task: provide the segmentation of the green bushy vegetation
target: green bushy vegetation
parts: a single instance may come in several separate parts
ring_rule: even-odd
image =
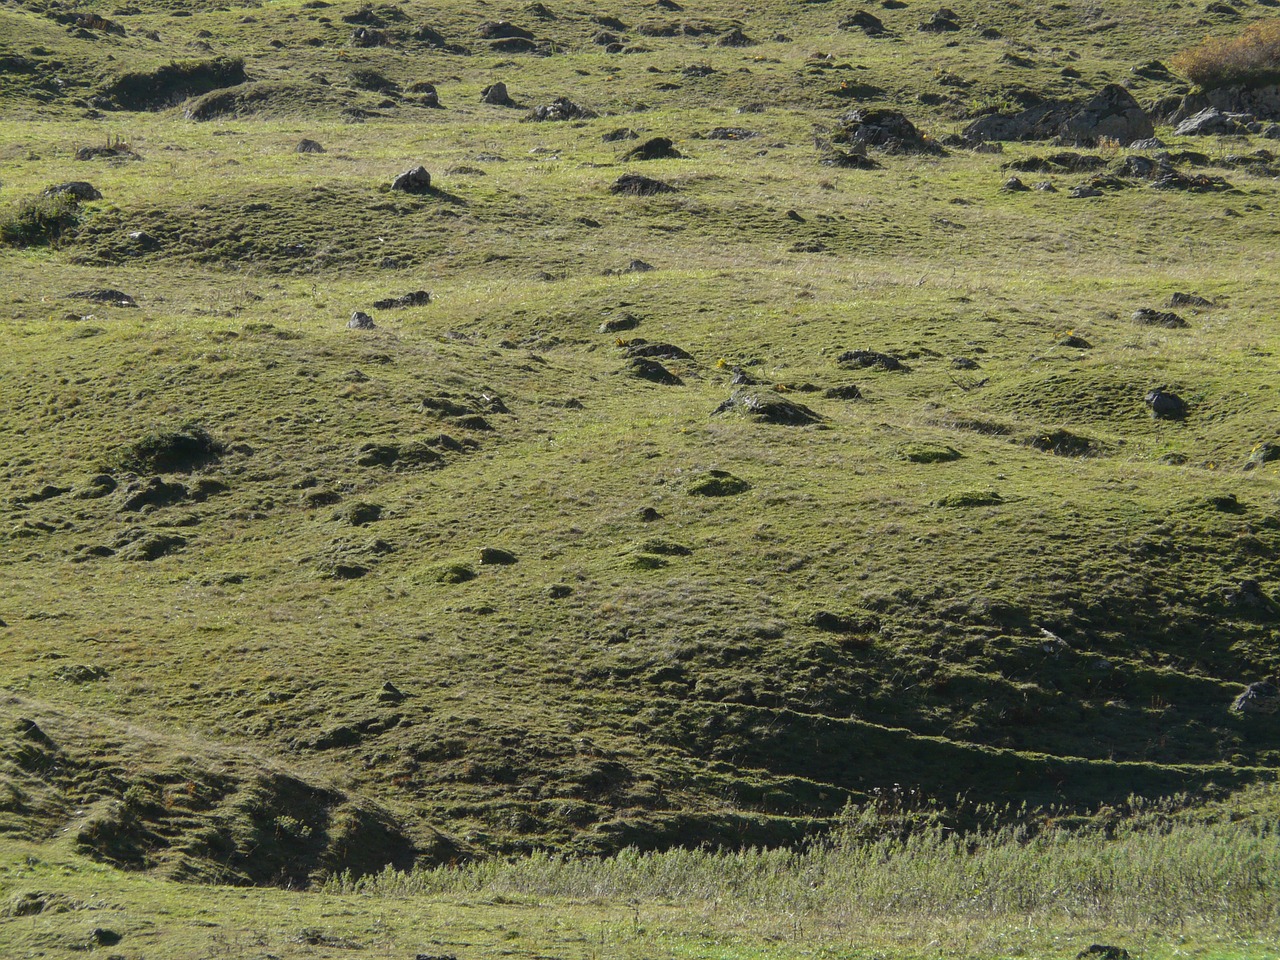
[[[0,239],[3,243],[19,247],[41,246],[57,243],[80,222],[81,214],[79,204],[75,197],[68,194],[57,194],[50,196],[29,197],[20,200],[0,217]]]

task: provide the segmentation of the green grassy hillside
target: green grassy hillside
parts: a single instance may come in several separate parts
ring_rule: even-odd
[[[955,5],[946,30],[923,3],[875,5],[884,35],[844,26],[856,3],[537,5],[142,2],[128,6],[19,3],[0,9],[0,296],[0,833],[174,879],[297,886],[336,874],[526,852],[792,845],[824,834],[846,806],[892,798],[960,829],[989,824],[1006,807],[1088,816],[1136,795],[1196,804],[1273,777],[1280,754],[1278,714],[1232,707],[1247,686],[1280,675],[1280,433],[1276,145],[1265,132],[1178,137],[1167,120],[1189,88],[1161,62],[1194,42],[1276,16],[1265,4]],[[1038,142],[980,145],[960,135],[976,117],[1094,94],[1119,82],[1153,115],[1164,147]],[[914,152],[848,147],[851,109],[899,109],[922,131]],[[1158,388],[1182,398],[1183,417],[1156,418],[1147,395]],[[391,191],[393,178],[424,164],[430,192]],[[626,159],[650,138],[668,138],[679,157]],[[637,173],[673,189],[644,196],[615,190]],[[99,198],[50,200],[45,189],[79,180]],[[533,118],[563,96],[568,120]],[[502,81],[514,105],[481,102]]]

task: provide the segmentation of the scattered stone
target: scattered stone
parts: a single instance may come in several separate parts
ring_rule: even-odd
[[[359,27],[352,32],[351,45],[358,48],[372,48],[389,45],[391,37],[383,31],[366,27]]]
[[[483,39],[489,40],[517,38],[531,40],[535,37],[530,31],[503,20],[484,22],[478,29],[478,35]]]
[[[102,194],[89,183],[82,181],[73,181],[50,187],[45,190],[43,195],[47,197],[69,195],[78,201],[93,201],[102,199]]]
[[[701,135],[701,139],[721,141],[737,141],[753,139],[759,136],[758,132],[738,127],[717,127]]]
[[[1188,175],[1176,171],[1172,171],[1158,178],[1151,184],[1152,188],[1164,190],[1170,189],[1201,193],[1210,192],[1219,192],[1231,190],[1233,186],[1223,177],[1212,177],[1204,174]]]
[[[692,480],[686,488],[687,494],[695,496],[720,497],[738,495],[751,489],[750,484],[726,471],[720,470],[710,470],[705,474]]]
[[[642,357],[636,357],[631,359],[628,366],[633,375],[657,384],[676,386],[683,385],[683,380],[657,361]]]
[[[1188,328],[1188,323],[1176,313],[1168,312],[1163,312],[1148,308],[1141,308],[1133,313],[1132,318],[1134,322],[1144,326],[1155,326],[1170,329]]]
[[[91,947],[101,946],[106,947],[114,946],[120,943],[124,937],[120,934],[107,928],[94,928],[90,933],[88,939]]]
[[[106,145],[82,147],[76,151],[74,158],[78,161],[86,161],[99,158],[131,160],[141,160],[141,156],[134,151],[128,144],[121,142],[110,142]]]
[[[636,174],[624,174],[610,186],[610,192],[619,195],[650,196],[658,194],[676,192],[676,188],[662,181]]]
[[[518,106],[510,97],[505,83],[497,82],[484,88],[482,92],[482,102],[486,104],[510,107]]]
[[[425,306],[431,302],[431,294],[427,291],[419,290],[396,297],[383,299],[374,302],[372,306],[376,309],[389,309]]]
[[[656,268],[651,264],[639,259],[633,259],[623,268],[614,268],[606,269],[602,274],[606,276],[614,276],[638,273],[645,273],[654,271]]]
[[[160,241],[155,237],[144,231],[133,231],[126,234],[127,238],[139,248],[143,250],[152,250],[157,249],[160,245]]]
[[[1046,101],[1038,103],[1016,114],[991,114],[974,121],[963,132],[964,139],[972,141],[1009,140],[1046,140],[1059,137],[1066,141],[1092,144],[1102,139],[1113,140],[1125,145],[1155,136],[1152,120],[1127,90],[1111,83],[1086,101]]]
[[[1127,950],[1119,947],[1108,945],[1094,944],[1077,954],[1077,960],[1131,960],[1130,955]]]
[[[413,84],[409,87],[409,92],[416,94],[421,95],[422,99],[420,102],[422,106],[435,109],[441,109],[438,92],[434,84],[426,81],[420,81]]]
[[[135,562],[152,562],[187,546],[187,540],[183,537],[171,534],[154,534],[145,536],[131,544],[119,553],[120,560]]]
[[[1068,196],[1072,198],[1094,198],[1104,196],[1103,192],[1099,189],[1090,185],[1086,184],[1074,187],[1069,191]]]
[[[565,97],[558,97],[549,105],[535,107],[526,119],[533,121],[563,121],[594,118],[599,115],[595,112],[577,104]]]
[[[86,300],[105,305],[121,308],[137,308],[138,305],[134,298],[127,294],[118,290],[103,288],[68,293],[65,298]]]
[[[819,161],[823,165],[849,169],[872,170],[881,169],[881,164],[866,155],[864,151],[853,151],[847,152],[833,149]]]
[[[187,499],[189,492],[185,485],[175,482],[167,482],[159,477],[153,477],[144,482],[140,481],[130,484],[124,491],[126,498],[119,509],[124,512],[137,512],[146,507],[162,508]]]
[[[791,400],[773,391],[743,389],[736,391],[713,411],[713,415],[734,411],[739,411],[760,422],[782,425],[806,425],[819,422],[825,418],[806,406]]]
[[[490,41],[489,46],[491,51],[501,53],[526,53],[533,52],[540,48],[534,40],[518,37]]]
[[[888,154],[928,154],[939,155],[945,152],[940,144],[922,134],[906,116],[898,111],[886,109],[855,109],[842,115],[831,139],[836,143],[877,148]]]
[[[1030,190],[1017,176],[1011,176],[1001,185],[1001,190],[1007,192],[1026,192]]]
[[[515,554],[503,549],[492,547],[483,547],[480,552],[480,561],[481,565],[512,565],[517,562],[517,558]]]
[[[1253,119],[1249,114],[1226,113],[1214,107],[1209,107],[1178,123],[1174,132],[1175,136],[1245,135],[1249,133],[1248,122]]]
[[[1233,702],[1231,708],[1233,712],[1244,714],[1252,714],[1273,715],[1280,711],[1280,687],[1273,683],[1267,682],[1256,682],[1248,685],[1244,691]]]
[[[668,137],[654,137],[626,152],[621,159],[628,161],[644,161],[664,159],[683,159],[684,155],[674,147],[673,143]]]
[[[861,29],[867,36],[874,37],[883,36],[888,33],[882,21],[872,14],[864,10],[858,12],[837,24],[840,29]]]
[[[824,392],[824,396],[829,399],[850,400],[859,400],[863,399],[863,395],[860,390],[856,385],[850,384],[829,388]]]
[[[80,684],[105,679],[110,675],[103,667],[78,664],[62,666],[56,669],[53,674],[54,679],[66,682]]]
[[[1162,386],[1148,392],[1145,396],[1145,401],[1150,409],[1153,418],[1174,420],[1183,419],[1186,415],[1187,410],[1185,401],[1176,394],[1166,391]]]
[[[379,690],[376,696],[377,701],[383,703],[397,704],[401,703],[407,699],[407,695],[400,690],[391,682],[387,680]]]
[[[1093,349],[1093,344],[1084,338],[1073,334],[1067,336],[1059,342],[1061,346],[1076,349]]]
[[[600,324],[598,332],[604,334],[613,334],[634,329],[640,324],[640,318],[628,313],[619,317],[609,318]]]
[[[958,31],[960,27],[958,15],[953,11],[945,7],[939,9],[930,19],[919,26],[919,32],[930,32],[937,33]]]
[[[619,128],[602,135],[601,140],[607,143],[638,139],[639,134],[631,128]]]
[[[694,359],[691,354],[679,347],[668,343],[660,342],[650,342],[642,338],[636,338],[623,345],[628,357],[657,358],[671,360],[685,360],[690,361]]]
[[[371,330],[376,329],[376,325],[372,317],[366,313],[357,310],[352,312],[347,328],[353,330]]]
[[[427,194],[431,192],[431,176],[424,166],[418,166],[399,175],[394,179],[391,186],[391,190],[417,195]]]
[[[555,600],[567,598],[572,595],[573,591],[571,587],[565,584],[552,584],[547,589],[546,593],[549,599]]]
[[[756,45],[757,41],[749,37],[740,28],[736,26],[718,37],[715,42],[715,46],[738,48]]]
[[[1054,431],[1036,435],[1027,441],[1028,445],[1037,450],[1067,457],[1083,457],[1092,453],[1096,445],[1094,441],[1074,434],[1064,429],[1059,429]]]
[[[303,138],[295,148],[295,152],[300,153],[326,153],[325,148],[317,141]]]
[[[859,349],[844,352],[837,357],[837,363],[843,366],[858,368],[874,368],[886,371],[907,371],[908,369],[899,359],[891,355],[871,350]]]
[[[354,501],[337,510],[332,515],[332,519],[353,526],[364,526],[377,521],[381,518],[384,509],[380,505],[365,501]]]
[[[1268,463],[1280,460],[1280,442],[1274,442],[1263,441],[1254,446],[1244,466],[1245,470],[1255,469]]]

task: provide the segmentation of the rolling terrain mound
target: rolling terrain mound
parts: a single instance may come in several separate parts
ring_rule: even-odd
[[[0,207],[7,210],[0,268],[6,309],[0,354],[0,830],[179,879],[280,885],[499,853],[794,845],[823,833],[849,803],[920,803],[953,823],[1009,804],[1087,814],[1136,796],[1204,799],[1272,778],[1280,755],[1280,398],[1276,397],[1277,125],[1266,90],[1237,91],[1217,133],[1181,126],[1210,100],[1165,65],[1179,49],[1276,17],[1265,3],[981,5],[787,3],[745,12],[725,3],[432,4],[274,3],[11,4],[0,11]],[[1100,104],[1159,138],[1071,132]],[[1034,141],[978,136],[991,120],[1039,125]]]

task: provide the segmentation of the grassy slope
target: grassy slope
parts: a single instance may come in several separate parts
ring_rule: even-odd
[[[897,37],[876,41],[834,27],[854,6],[777,5],[743,22],[758,47],[721,49],[702,37],[631,37],[650,52],[609,56],[590,43],[592,16],[729,22],[728,4],[666,15],[639,4],[558,9],[544,22],[518,7],[404,9],[474,51],[469,57],[406,45],[353,50],[344,6],[268,5],[222,9],[144,5],[121,38],[73,36],[30,7],[0,10],[11,51],[58,69],[62,93],[39,87],[50,71],[7,74],[0,202],[75,178],[102,189],[78,238],[55,251],[4,251],[0,269],[8,306],[0,371],[3,522],[0,663],[11,756],[22,747],[21,716],[53,739],[29,765],[9,761],[5,830],[84,833],[87,803],[113,826],[86,849],[135,867],[227,859],[197,826],[290,848],[274,801],[172,811],[166,789],[213,782],[224,745],[248,752],[231,779],[251,794],[253,757],[321,797],[304,825],[338,843],[343,810],[357,809],[411,837],[426,858],[468,851],[789,842],[822,825],[846,803],[901,784],[941,797],[1090,806],[1128,796],[1225,788],[1272,773],[1280,744],[1274,719],[1227,712],[1243,684],[1277,673],[1275,608],[1233,605],[1226,597],[1248,578],[1276,596],[1277,464],[1242,470],[1256,443],[1277,439],[1274,177],[1215,165],[1236,187],[1228,194],[1161,193],[1139,183],[1095,201],[999,192],[1006,162],[1047,148],[885,159],[879,172],[823,168],[816,145],[848,103],[840,83],[871,84],[936,137],[1023,89],[1064,96],[1126,78],[1145,102],[1178,89],[1129,72],[1200,37],[1200,11],[1169,4],[1152,38],[1150,5],[1113,5],[1109,29],[1071,3],[1042,16],[956,4],[966,29],[955,35],[917,34],[918,5],[881,13]],[[86,114],[90,96],[118,71],[234,52],[257,83],[284,85],[257,115],[195,124],[175,111]],[[123,456],[143,435],[198,420],[232,448],[198,474],[228,489],[163,508],[125,511]],[[714,412],[737,364],[823,415],[820,426],[781,427]],[[677,388],[635,379],[605,319],[637,315],[635,335],[684,347]],[[526,106],[564,94],[607,115],[579,123],[519,123],[525,112],[479,104],[479,89],[500,78]],[[505,16],[562,45],[556,56],[492,55],[474,37],[479,22]],[[673,138],[689,159],[626,165],[600,135],[621,126]],[[433,468],[360,465],[361,446],[434,439],[459,440]],[[349,87],[359,67],[438,86],[445,111]],[[1173,332],[1135,326],[1129,315],[1187,290],[1218,303]],[[681,192],[651,199],[613,197],[607,186],[632,168],[671,181]],[[835,357],[860,346],[901,354],[910,373],[842,370]],[[1164,383],[1192,404],[1185,423],[1152,421],[1141,396]],[[392,175],[426,163],[442,193],[420,200],[384,192]],[[1059,427],[1095,442],[1089,457],[1053,457],[1027,442]],[[736,498],[693,498],[687,485],[714,468],[752,484]],[[143,159],[74,161],[75,149],[123,136]],[[446,397],[483,413],[493,430],[471,429],[422,405]],[[67,297],[100,286],[130,292],[141,306],[123,310]],[[121,718],[159,747],[141,764],[110,729]],[[183,537],[183,548],[150,563],[127,559],[156,536]],[[374,299],[430,288],[426,308],[372,310]],[[358,501],[379,504],[383,519],[355,527],[334,514]],[[727,124],[759,131],[759,139],[723,143],[694,136]],[[853,384],[866,396],[855,403],[795,389]],[[1266,144],[1184,142],[1219,159]],[[315,848],[284,871],[324,872],[333,856]],[[122,490],[100,499],[78,497],[106,469]],[[378,331],[345,330],[351,310],[371,309]],[[481,566],[487,546],[514,552],[514,566]],[[844,634],[812,625],[824,609],[850,621]],[[470,583],[439,582],[453,563],[474,568]],[[325,155],[294,154],[303,135],[323,142]],[[959,453],[946,463],[913,462],[937,448]],[[657,271],[606,276],[638,258]],[[138,229],[158,239],[153,252],[128,239]],[[71,492],[29,503],[48,483]],[[1071,330],[1094,348],[1060,346]],[[1052,175],[1064,192],[1084,175]],[[343,118],[348,105],[385,116]]]

